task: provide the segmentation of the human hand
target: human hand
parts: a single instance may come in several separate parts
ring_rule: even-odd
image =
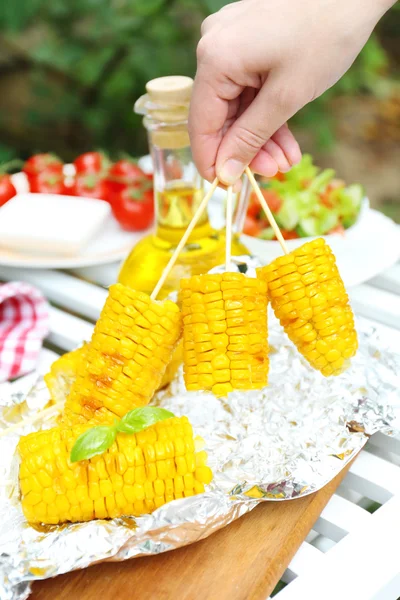
[[[228,5],[205,20],[202,26],[202,37],[197,48],[198,66],[192,97],[189,119],[189,129],[194,159],[202,176],[211,181],[217,175],[223,184],[230,185],[237,181],[249,163],[252,170],[268,177],[273,176],[279,170],[284,173],[301,159],[300,148],[286,124],[287,120],[306,104],[319,96],[336,82],[351,65],[370,35],[378,20],[391,5],[394,0],[273,0],[243,0]]]

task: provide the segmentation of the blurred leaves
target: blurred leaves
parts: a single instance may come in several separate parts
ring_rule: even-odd
[[[77,152],[101,146],[114,154],[123,150],[136,155],[146,151],[146,137],[140,118],[131,111],[136,98],[143,93],[147,81],[154,77],[171,74],[193,75],[196,67],[195,52],[202,20],[226,4],[223,0],[61,0],[7,0],[0,11],[0,113],[7,114],[7,119],[0,119],[0,129],[5,146],[0,146],[0,157],[14,154],[13,146],[26,153],[34,150],[55,150],[67,159]],[[329,146],[334,139],[334,125],[328,105],[334,95],[366,93],[380,94],[384,88],[382,82],[388,67],[388,59],[377,37],[373,35],[352,68],[335,87],[303,110],[296,118],[298,124],[313,131],[320,145]],[[13,122],[12,130],[6,127]]]

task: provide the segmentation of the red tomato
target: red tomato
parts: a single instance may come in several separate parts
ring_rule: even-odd
[[[2,206],[9,200],[17,194],[16,190],[13,184],[10,176],[6,174],[2,174],[4,175],[0,175],[0,207]]]
[[[253,218],[254,218],[258,217],[261,211],[261,207],[258,199],[254,192],[250,195],[248,210],[247,211],[247,215]]]
[[[278,194],[275,191],[261,188],[262,193],[269,207],[272,212],[276,213],[281,209],[282,201]],[[263,214],[259,201],[254,192],[250,197],[248,212],[247,214],[253,218],[257,217],[261,214]]]
[[[282,229],[281,231],[282,235],[282,236],[285,240],[298,239],[299,237],[299,236],[295,230],[290,231]]]
[[[136,187],[141,185],[143,181],[147,181],[152,180],[152,176],[147,176],[133,160],[123,159],[116,162],[110,169],[107,178],[107,183],[110,193],[116,192],[121,190],[128,186]]]
[[[33,193],[41,193],[64,194],[66,193],[64,182],[64,177],[60,173],[54,172],[51,170],[46,170],[38,173],[37,175],[29,177],[29,181],[30,191]]]
[[[282,205],[282,201],[280,197],[274,190],[264,189],[262,191],[263,195],[267,202],[268,206],[272,212],[277,213],[280,209]]]
[[[25,163],[23,167],[23,172],[29,177],[37,175],[41,172],[46,170],[50,170],[54,173],[62,174],[63,168],[63,163],[55,155],[48,153],[40,154],[34,155],[28,159]]]
[[[108,168],[109,162],[107,158],[100,152],[87,152],[77,157],[74,162],[75,169],[77,174],[95,173],[99,173],[103,172]]]
[[[331,195],[329,191],[326,191],[320,195],[320,203],[324,206],[328,208],[333,208],[334,205],[331,199]]]
[[[243,229],[244,234],[256,237],[259,235],[263,228],[262,224],[251,216],[247,215],[245,221]]]
[[[99,199],[108,201],[108,190],[104,179],[99,174],[93,173],[91,174],[81,174],[77,176],[71,190],[71,195],[78,196]]]
[[[143,190],[136,188],[128,187],[114,194],[111,201],[112,210],[115,217],[118,221],[122,228],[128,231],[136,231],[146,229],[153,223],[154,217],[154,212],[153,191],[149,189]]]
[[[280,181],[284,181],[286,180],[286,176],[285,174],[278,171],[274,177],[272,179]]]
[[[344,236],[345,232],[345,229],[342,224],[338,224],[327,233],[332,234],[338,234]]]

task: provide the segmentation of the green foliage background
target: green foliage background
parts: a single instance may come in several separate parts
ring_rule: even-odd
[[[16,155],[25,156],[35,151],[54,150],[68,160],[78,152],[94,148],[104,148],[114,155],[122,150],[136,155],[146,151],[146,141],[140,118],[131,111],[135,99],[143,93],[145,84],[150,78],[170,74],[195,74],[195,51],[201,22],[208,14],[221,8],[226,2],[217,0],[6,0],[0,11],[0,161]],[[377,36],[373,35],[353,67],[335,88],[301,112],[298,123],[316,130],[319,144],[332,144],[333,125],[326,107],[333,95],[366,92],[378,94],[384,90],[384,75],[388,66],[388,57]],[[400,12],[394,8],[385,23],[390,25]]]

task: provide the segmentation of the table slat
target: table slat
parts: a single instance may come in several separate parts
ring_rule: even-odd
[[[396,264],[396,265],[379,275],[371,279],[369,283],[374,286],[400,296],[400,264]]]
[[[54,307],[50,307],[50,333],[47,338],[47,340],[59,347],[64,351],[68,351],[73,349],[80,345],[85,341],[89,341],[93,330],[93,325],[77,317],[66,313],[61,310]]]
[[[303,576],[299,577],[277,595],[277,600],[296,600],[300,599],[315,600],[336,600],[340,598],[344,600],[360,599],[379,600],[394,600],[398,598],[400,581],[398,553],[395,548],[394,542],[400,538],[400,496],[390,500],[373,514],[368,527],[349,534],[326,553],[317,569],[311,569]]]
[[[335,494],[331,499],[314,526],[314,530],[334,541],[338,542],[346,535],[350,532],[363,527],[367,527],[371,516],[367,511],[342,497]]]
[[[43,270],[27,269],[22,272],[18,269],[4,267],[0,267],[0,278],[8,280],[14,280],[20,277],[26,282],[36,286],[50,301],[67,309],[69,309],[88,318],[95,320],[97,319],[107,297],[107,291],[96,285],[87,282],[62,272]]]
[[[357,461],[354,462],[343,485],[355,490],[361,494],[377,502],[382,504],[386,502],[395,494],[400,494],[400,468],[393,464],[364,450],[359,455]]]
[[[400,329],[400,301],[399,297],[389,292],[379,289],[367,284],[362,284],[348,291],[352,306],[356,313],[368,318],[390,326],[396,329]]]

